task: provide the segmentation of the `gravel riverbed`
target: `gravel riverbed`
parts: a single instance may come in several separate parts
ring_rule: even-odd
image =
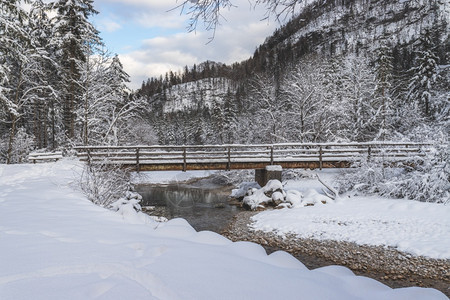
[[[248,225],[252,222],[251,217],[259,212],[244,211],[237,214],[222,234],[233,241],[250,241],[260,244],[269,252],[280,250],[287,251],[297,258],[310,269],[328,265],[342,265],[348,267],[356,274],[373,278],[393,288],[416,286],[423,287],[429,287],[437,289],[444,293],[447,297],[450,297],[450,260],[426,258],[412,255],[398,251],[396,249],[377,246],[359,245],[353,243],[328,240],[324,241],[300,238],[294,235],[289,235],[282,237],[274,234],[251,230]]]

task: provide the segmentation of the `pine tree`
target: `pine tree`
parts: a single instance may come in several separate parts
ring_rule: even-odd
[[[219,144],[224,144],[224,140],[225,132],[224,124],[225,124],[223,107],[222,106],[219,102],[215,100],[212,105],[212,125],[214,129],[215,135],[215,140],[212,142]]]
[[[229,144],[231,144],[235,141],[235,137],[237,134],[236,130],[237,128],[236,124],[237,122],[237,111],[233,96],[230,89],[229,90],[228,88],[226,96],[225,94],[224,107],[224,128],[225,142]]]
[[[81,70],[81,79],[83,90],[82,98],[83,100],[83,106],[76,111],[77,119],[81,124],[83,129],[82,134],[84,144],[98,143],[102,144],[117,145],[121,142],[126,142],[126,132],[130,131],[131,118],[135,116],[136,108],[142,105],[143,97],[138,97],[130,98],[128,89],[125,83],[129,82],[129,76],[123,69],[123,67],[117,55],[111,58],[105,51],[88,54],[86,61]]]
[[[387,136],[392,129],[389,122],[392,116],[392,106],[391,85],[393,78],[393,61],[392,52],[390,48],[384,45],[378,49],[376,65],[377,93],[380,98],[381,102],[380,121],[380,129],[378,135],[376,136],[382,140],[386,140]]]
[[[427,32],[422,36],[420,50],[415,54],[417,55],[415,67],[412,68],[413,75],[410,81],[409,87],[408,98],[422,107],[422,110],[426,117],[431,116],[430,104],[432,99],[433,87],[437,81],[438,65],[438,58],[435,53],[435,46],[430,37],[430,34]]]
[[[42,69],[41,60],[44,55],[36,46],[31,33],[32,32],[31,23],[26,12],[21,7],[19,1],[11,1],[7,2],[1,1],[0,22],[0,100],[2,103],[2,110],[8,125],[8,137],[6,159],[7,164],[15,161],[14,151],[21,151],[17,148],[20,142],[16,141],[16,135],[26,139],[32,139],[26,128],[31,112],[31,106],[38,101],[40,92],[46,88],[45,84],[42,80],[44,74]]]
[[[32,1],[32,6],[30,11],[29,26],[31,33],[33,44],[39,55],[34,55],[35,59],[39,59],[41,73],[38,79],[43,87],[38,91],[37,96],[38,101],[35,102],[33,131],[36,139],[36,146],[39,148],[49,148],[53,149],[57,147],[56,138],[61,127],[61,117],[58,111],[57,103],[60,96],[58,86],[59,82],[58,77],[57,51],[59,51],[57,42],[53,34],[53,27],[50,19],[48,15],[49,11],[48,5],[41,0]]]
[[[61,51],[59,58],[59,63],[61,67],[62,80],[60,88],[63,94],[63,101],[64,123],[67,138],[72,139],[75,135],[75,112],[78,105],[82,102],[81,75],[81,66],[86,62],[86,58],[92,46],[100,43],[98,32],[88,20],[89,16],[97,13],[93,6],[93,0],[59,0],[52,3],[51,7],[56,10],[57,14],[53,21],[55,31]]]

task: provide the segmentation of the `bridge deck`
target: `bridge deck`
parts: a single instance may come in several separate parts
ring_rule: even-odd
[[[90,163],[116,164],[136,171],[181,170],[220,170],[243,169],[262,169],[269,165],[280,165],[284,168],[344,168],[349,167],[356,161],[381,159],[385,163],[391,164],[400,163],[409,163],[422,157],[428,149],[429,144],[379,142],[373,143],[331,143],[313,144],[309,143],[257,145],[210,145],[200,146],[196,145],[180,146],[83,146],[75,147],[81,160]]]

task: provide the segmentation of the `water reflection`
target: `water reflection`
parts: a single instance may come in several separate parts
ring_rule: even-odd
[[[228,196],[213,190],[208,190],[181,185],[157,186],[142,185],[135,188],[143,197],[142,206],[156,206],[155,215],[161,215],[169,219],[179,217],[186,219],[197,231],[206,230],[210,230],[220,233],[220,231],[227,227],[232,218],[238,211],[237,207],[228,205]]]

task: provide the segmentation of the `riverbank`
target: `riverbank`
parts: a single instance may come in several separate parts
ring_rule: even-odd
[[[434,288],[442,292],[450,298],[450,261],[445,259],[432,259],[420,256],[413,256],[395,249],[376,246],[359,245],[354,243],[327,240],[323,241],[312,239],[299,238],[293,234],[282,237],[273,233],[252,230],[249,226],[252,222],[251,217],[259,212],[243,211],[236,215],[226,230],[221,234],[233,241],[249,241],[257,243],[265,247],[267,251],[285,250],[297,258],[310,269],[316,268],[328,265],[342,265],[348,267],[356,274],[373,278],[393,288],[416,286]]]
[[[415,286],[437,288],[450,298],[450,265],[448,257],[447,238],[449,225],[446,220],[447,208],[427,203],[395,199],[388,199],[373,197],[346,196],[336,203],[305,208],[276,210],[261,212],[242,211],[237,213],[228,227],[219,232],[233,241],[250,241],[262,245],[268,253],[278,250],[283,250],[292,254],[310,269],[331,265],[342,265],[348,267],[356,274],[373,278],[393,288]],[[233,185],[244,180],[237,174],[228,173],[222,174],[210,174],[202,178],[196,177],[181,182],[174,172],[173,177],[178,185],[210,190],[215,193],[228,193]],[[319,192],[322,187],[315,177],[315,171],[303,174],[301,180],[287,180],[284,188],[298,190],[308,198],[311,190]],[[320,176],[330,182],[339,174],[327,170],[321,172]]]

